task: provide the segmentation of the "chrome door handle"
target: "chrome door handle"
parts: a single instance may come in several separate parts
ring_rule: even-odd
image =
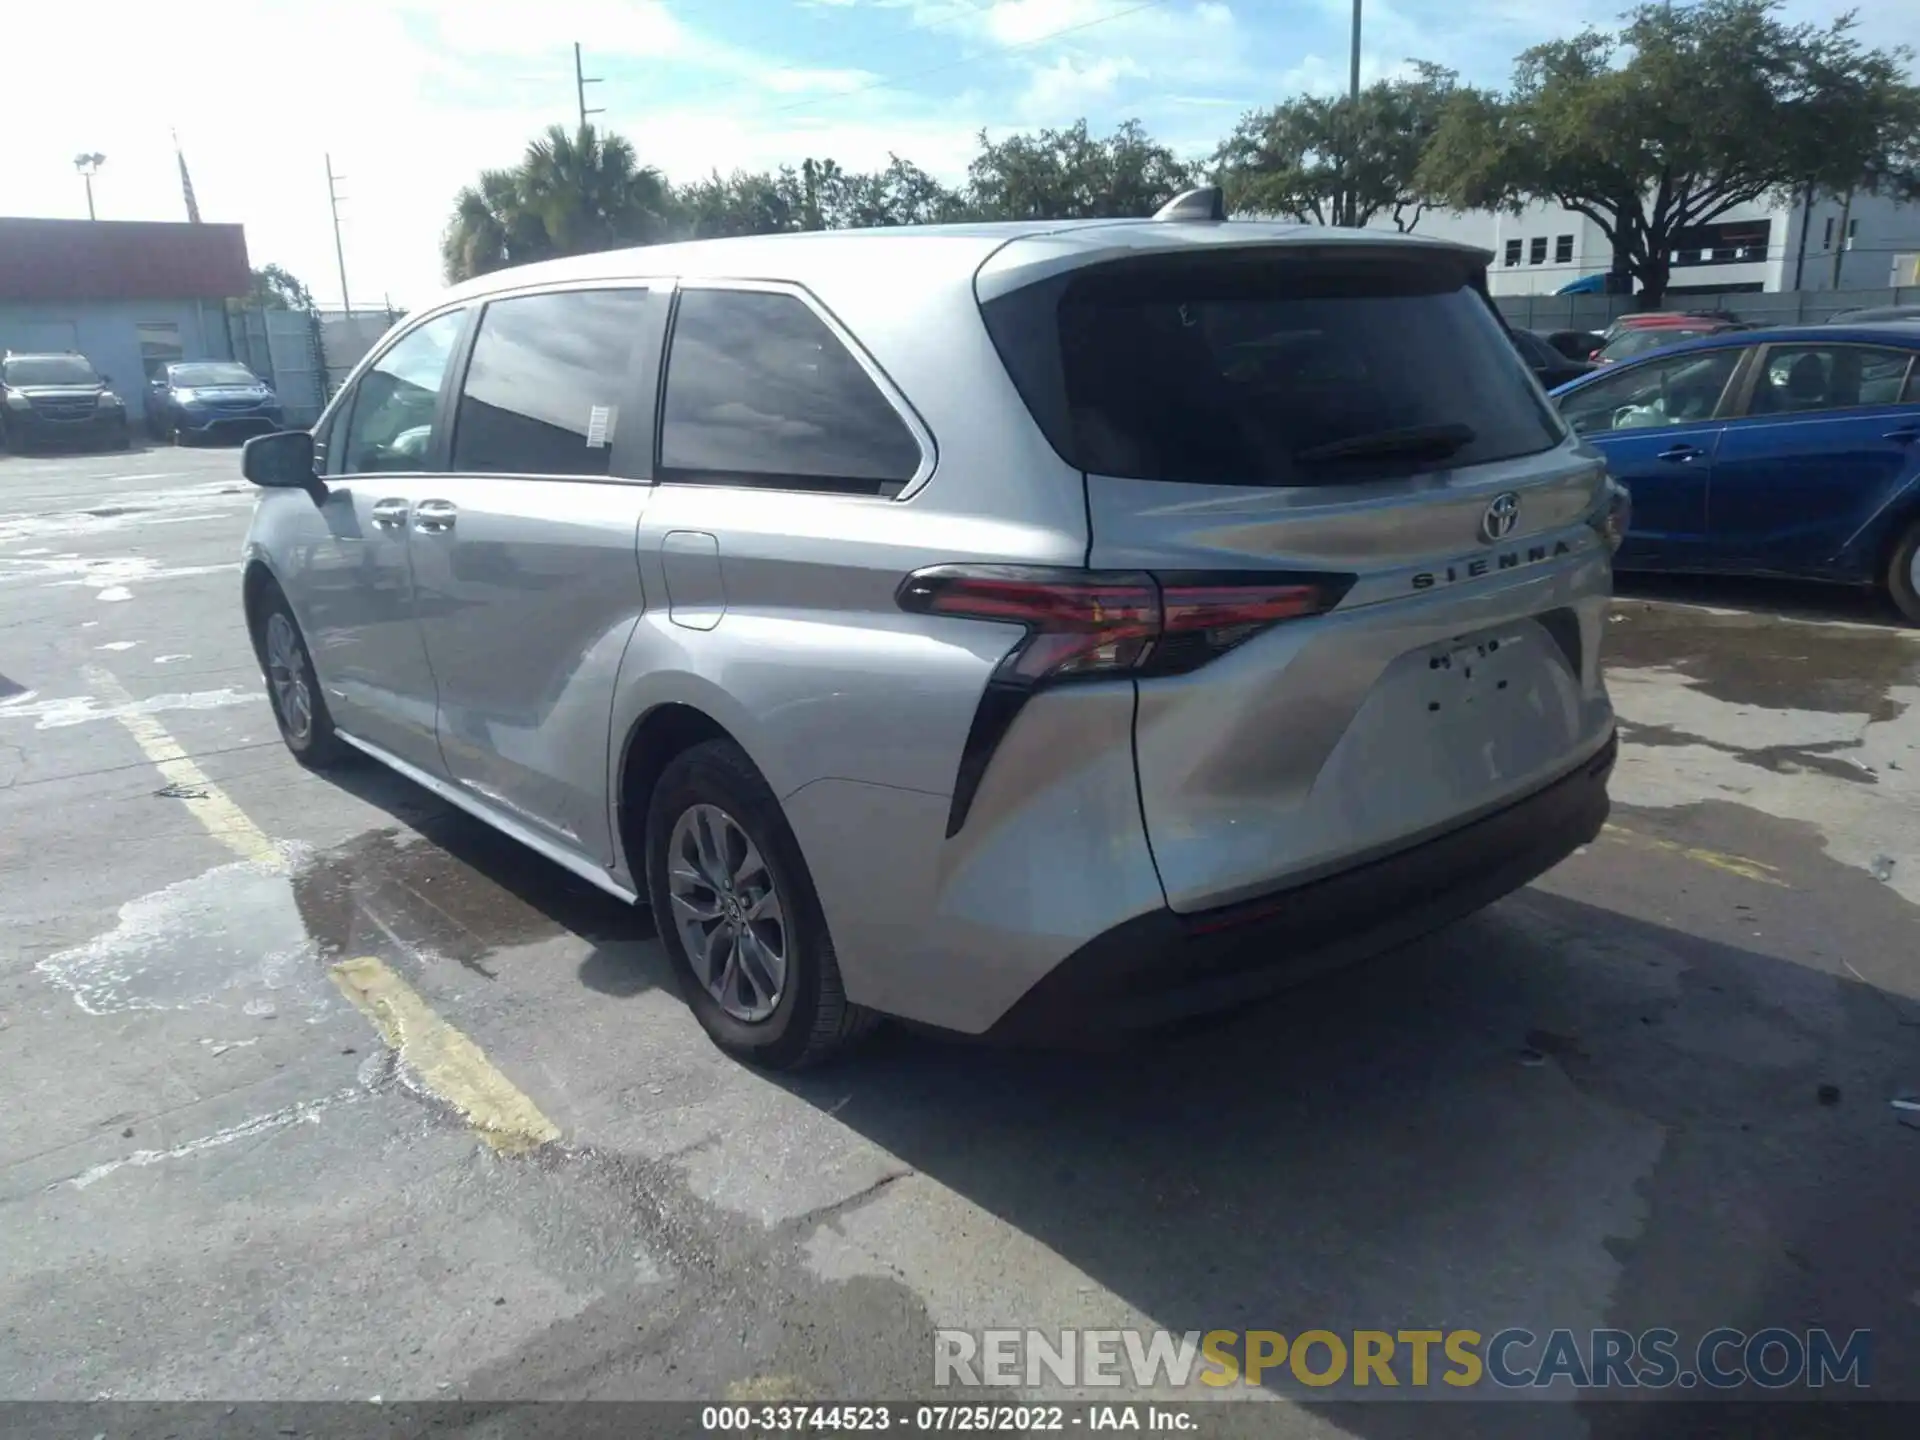
[[[1686,462],[1698,457],[1705,452],[1697,447],[1687,444],[1677,444],[1658,454],[1659,459],[1672,462]]]
[[[1920,438],[1920,426],[1907,425],[1885,433],[1883,438],[1903,444],[1909,444]]]
[[[443,500],[422,500],[415,509],[415,529],[428,532],[443,532],[454,528],[458,509],[451,503]]]
[[[382,528],[399,528],[405,525],[409,509],[409,502],[402,498],[388,498],[377,502],[372,506],[371,515],[374,524]]]

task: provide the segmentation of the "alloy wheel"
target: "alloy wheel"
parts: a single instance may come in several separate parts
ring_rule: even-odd
[[[711,804],[697,804],[685,809],[673,826],[668,845],[667,877],[672,919],[697,978],[730,1018],[754,1024],[772,1015],[785,989],[788,937],[782,900],[771,870],[747,833],[727,812]]]
[[[299,637],[287,615],[277,611],[269,617],[266,635],[267,672],[276,707],[290,737],[297,742],[305,742],[311,734],[313,717],[312,698],[308,687],[306,661]]]

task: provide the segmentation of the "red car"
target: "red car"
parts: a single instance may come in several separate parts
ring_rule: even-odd
[[[1631,358],[1666,345],[1738,328],[1734,323],[1719,318],[1664,312],[1649,312],[1620,318],[1610,327],[1603,345],[1589,357],[1595,362],[1604,365]]]

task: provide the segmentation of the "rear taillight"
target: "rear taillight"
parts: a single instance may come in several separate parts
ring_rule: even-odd
[[[914,612],[1022,624],[1028,634],[1003,660],[995,679],[1026,685],[1076,676],[1122,673],[1157,675],[1185,673],[1232,649],[1277,622],[1331,610],[1354,581],[1352,576],[1277,574],[1216,574],[1077,571],[1044,567],[951,565],[927,568],[910,575],[897,592],[901,608]]]

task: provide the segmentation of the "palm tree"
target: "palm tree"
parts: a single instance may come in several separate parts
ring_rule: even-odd
[[[631,145],[619,136],[602,136],[589,124],[570,137],[561,126],[552,126],[532,144],[514,169],[483,172],[477,185],[462,188],[442,244],[443,269],[449,282],[531,260],[655,242],[667,232],[668,189],[656,169],[639,166]]]

